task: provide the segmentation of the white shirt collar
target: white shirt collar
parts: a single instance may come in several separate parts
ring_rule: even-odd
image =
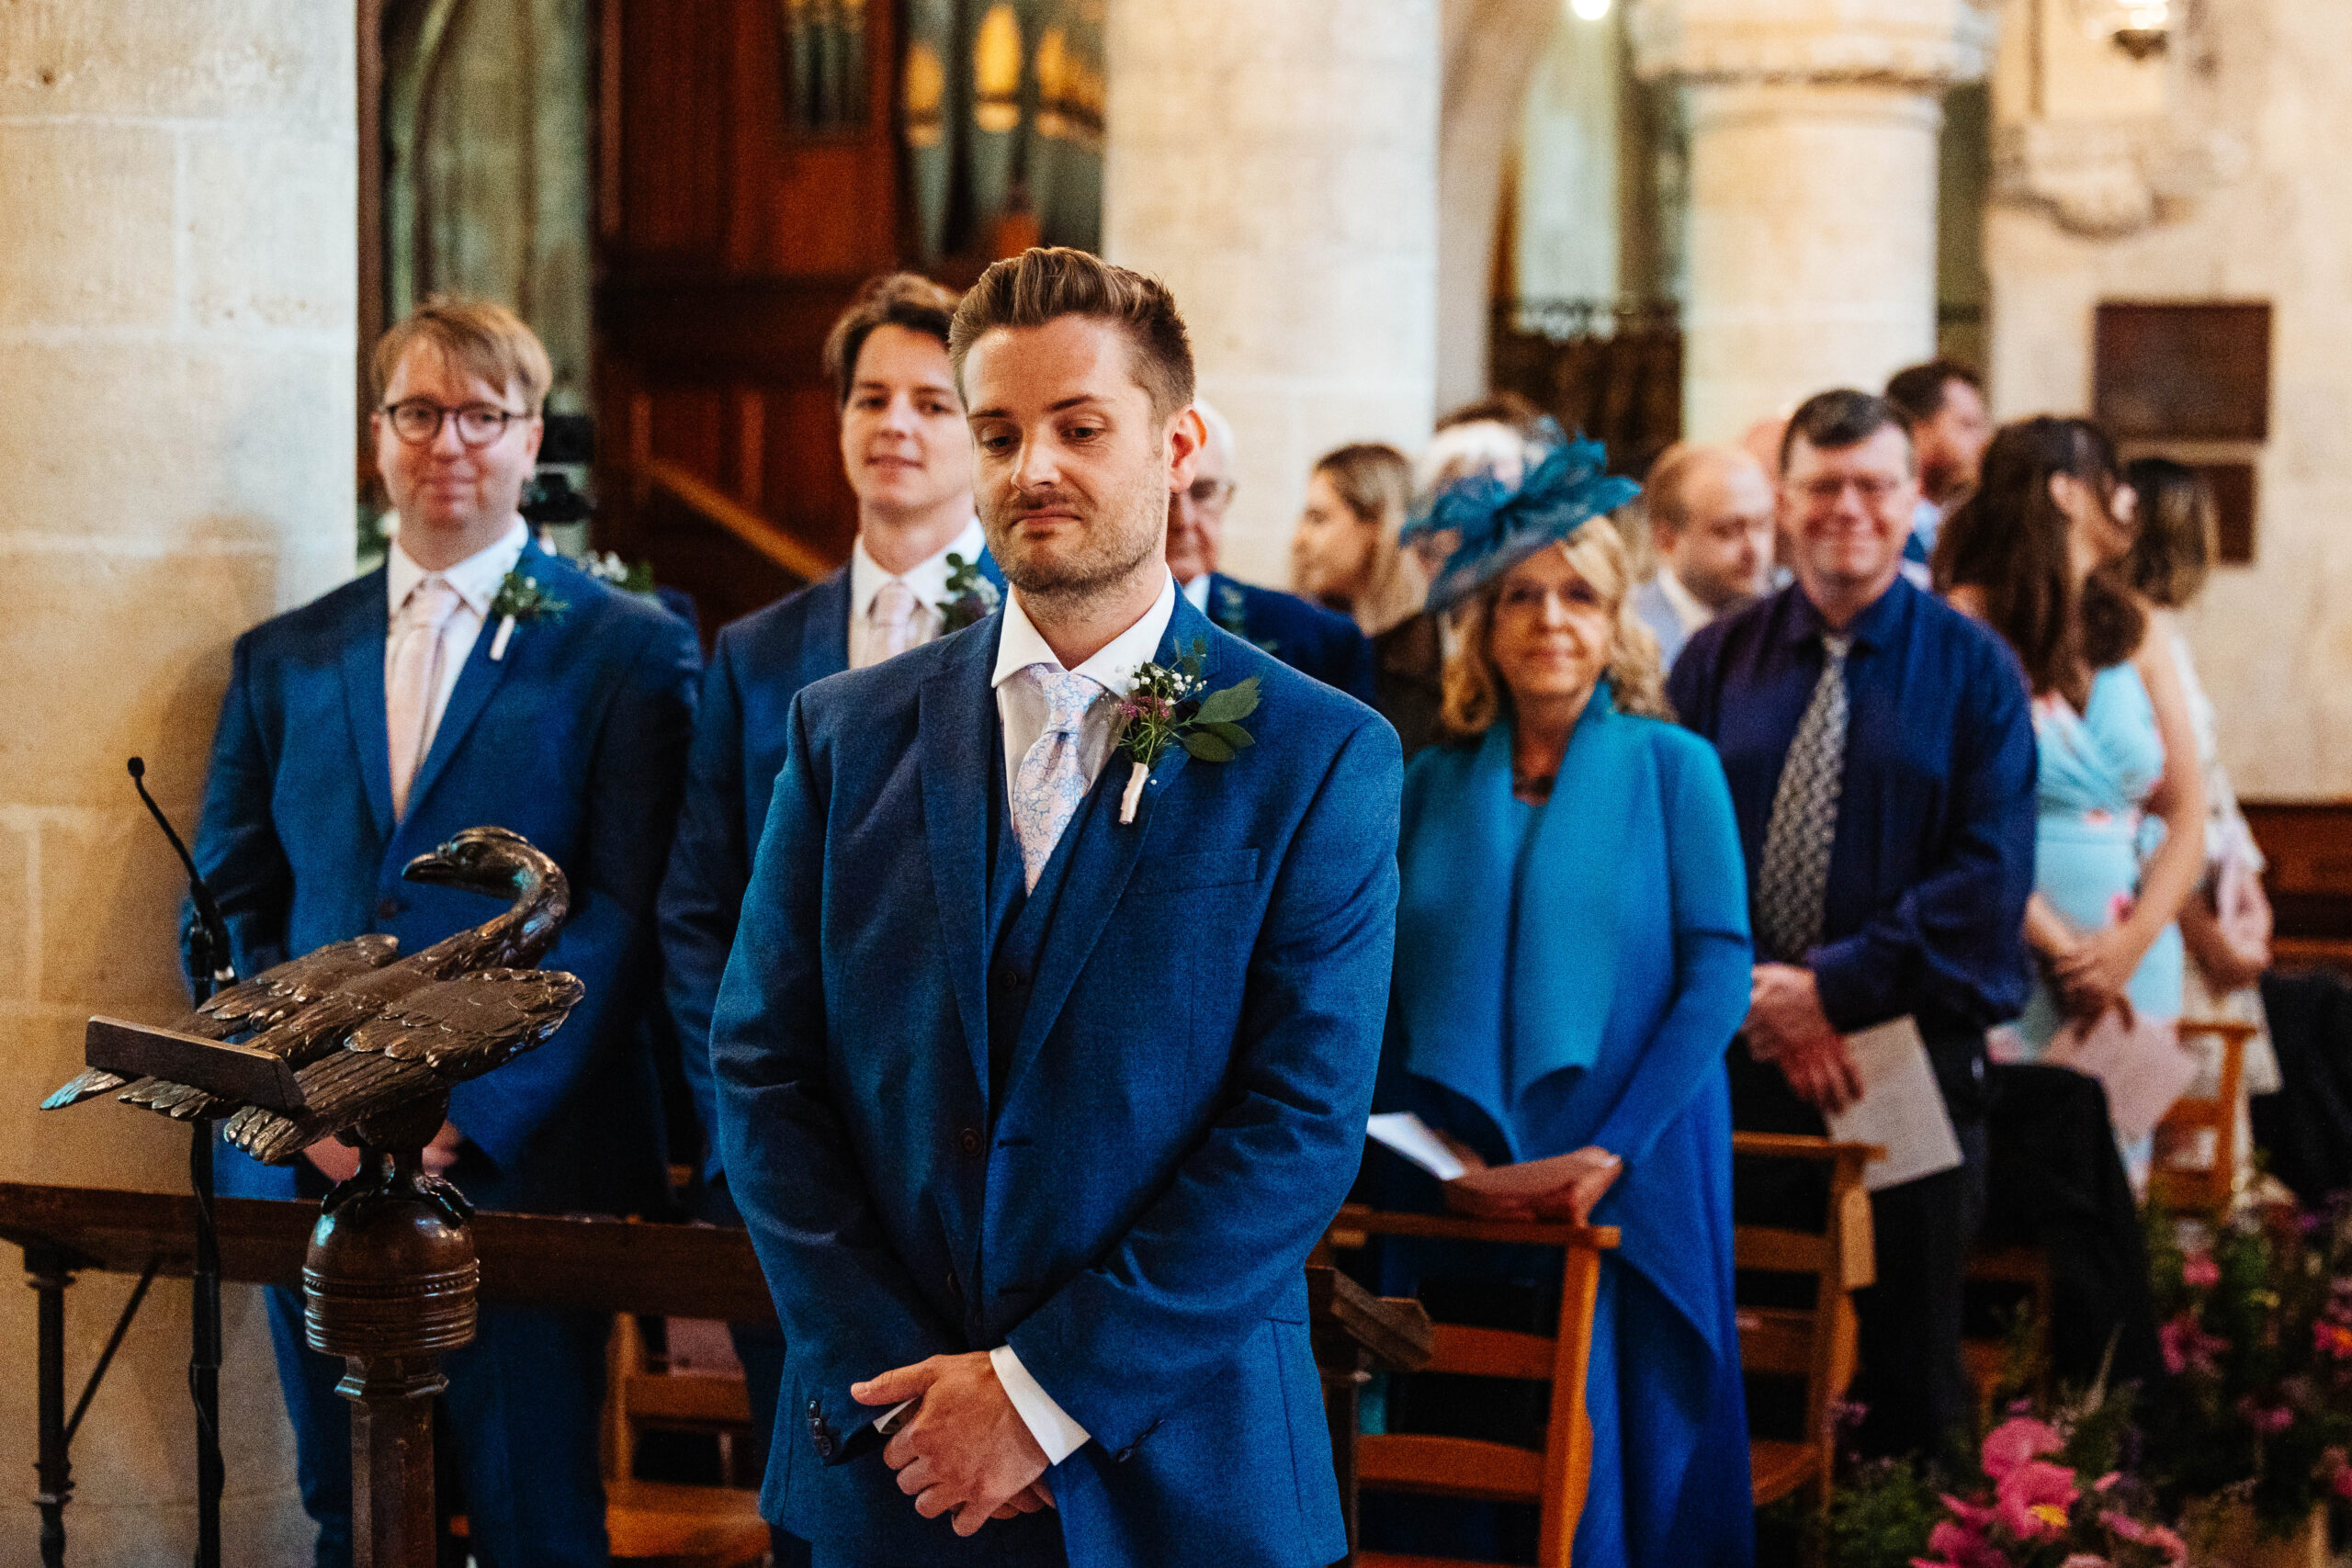
[[[1172,578],[1163,572],[1162,587],[1153,604],[1140,618],[1072,672],[1088,676],[1118,698],[1128,694],[1136,667],[1153,660],[1174,613],[1177,592]],[[1028,665],[1044,663],[1057,671],[1065,668],[1026,615],[1016,591],[1006,596],[992,684],[999,686]]]
[[[901,574],[890,574],[869,554],[862,533],[854,546],[851,565],[852,617],[860,619],[869,614],[874,598],[883,585],[895,579],[903,582],[913,592],[919,608],[934,609],[946,596],[946,584],[951,572],[944,558],[955,553],[968,562],[978,560],[987,543],[979,521],[974,515],[954,540],[930,558]]]
[[[1696,597],[1680,581],[1669,564],[1660,562],[1657,581],[1669,605],[1673,608],[1686,633],[1694,632],[1713,620],[1715,613]]]
[[[387,555],[387,589],[390,613],[396,616],[416,585],[428,576],[437,575],[449,583],[477,617],[485,620],[505,576],[514,570],[529,540],[529,530],[519,514],[496,542],[436,574],[417,564],[395,537]]]

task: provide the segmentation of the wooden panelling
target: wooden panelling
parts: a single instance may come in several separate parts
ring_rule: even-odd
[[[825,333],[861,282],[899,264],[899,161],[894,138],[895,6],[867,6],[870,116],[856,131],[815,134],[791,126],[776,0],[603,0],[599,96],[600,279],[596,292],[597,406],[605,426],[599,541],[632,558],[651,558],[661,578],[695,594],[709,629],[794,582],[774,558],[743,546],[741,527],[718,526],[677,496],[630,475],[649,458],[675,464],[821,561],[845,559],[855,532],[854,501],[840,470],[835,402],[820,362]]]
[[[2336,942],[2352,939],[2352,801],[2313,802],[2246,802],[2242,807],[2269,865],[2265,879],[2282,947],[2294,940]]]
[[[2268,303],[2108,303],[2098,306],[2095,333],[2095,415],[2118,440],[2260,442],[2267,439],[2270,411],[2272,312]]]

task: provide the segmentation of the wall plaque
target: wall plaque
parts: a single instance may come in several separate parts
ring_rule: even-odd
[[[2268,434],[2272,310],[2268,303],[2109,303],[2097,307],[2093,408],[2098,420],[2120,441],[2263,442]]]

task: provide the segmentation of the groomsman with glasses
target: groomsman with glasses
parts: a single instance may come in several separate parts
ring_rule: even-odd
[[[375,457],[400,522],[385,566],[237,639],[194,853],[227,919],[236,969],[245,976],[331,942],[385,931],[411,954],[502,912],[478,894],[402,881],[401,867],[461,829],[488,824],[517,831],[556,860],[570,882],[571,913],[544,964],[580,976],[586,997],[553,1037],[490,1077],[458,1086],[424,1162],[483,1208],[527,1212],[635,1213],[662,1203],[666,1188],[655,1064],[641,1032],[660,998],[653,907],[691,730],[698,656],[690,626],[643,599],[608,588],[534,544],[517,508],[539,444],[550,363],[534,333],[507,309],[484,302],[436,299],[389,331],[375,352]],[[609,1316],[483,1303],[475,1342],[443,1358],[450,1443],[477,1557],[503,1568],[580,1568],[607,1560],[598,1434]],[[305,1348],[300,1293],[281,1287],[266,1293],[279,1379],[294,1429],[302,1503],[319,1527],[316,1562],[333,1568],[351,1562],[350,1404],[334,1392],[343,1364]],[[314,1199],[356,1170],[357,1152],[330,1140],[291,1168],[268,1168],[224,1148],[218,1171],[222,1195]]]
[[[1852,1396],[1868,1409],[1858,1440],[1871,1454],[1928,1453],[1967,1427],[1975,1409],[1959,1358],[1963,1260],[1984,1202],[1984,1033],[2021,1011],[2030,979],[2021,932],[2034,867],[2036,751],[2023,671],[1998,636],[1904,580],[1899,570],[1918,488],[1910,440],[1892,408],[1867,393],[1834,390],[1804,403],[1784,434],[1782,491],[1794,583],[1694,633],[1669,677],[1668,698],[1684,723],[1715,743],[1725,769],[1746,851],[1757,955],[1747,1029],[1728,1052],[1736,1128],[1820,1135],[1824,1116],[1858,1101],[1864,1089],[1847,1036],[1906,1016],[1917,1023],[1962,1156],[1962,1164],[1872,1194],[1878,1282],[1859,1294],[1861,1363]],[[1734,1188],[1741,1221],[1790,1224],[1805,1201],[1785,1162],[1743,1162]]]
[[[1223,631],[1180,596],[1162,559],[1170,494],[1192,483],[1203,435],[1184,324],[1163,286],[1080,252],[1035,250],[990,268],[959,307],[952,342],[976,448],[976,496],[1011,595],[978,628],[803,689],[785,720],[786,751],[711,1030],[726,1172],[783,1318],[789,1358],[762,1509],[833,1564],[1326,1563],[1347,1551],[1307,1326],[1303,1264],[1358,1169],[1383,1024],[1394,931],[1399,742],[1378,716]],[[1204,727],[1177,739],[1180,661],[1197,646]]]

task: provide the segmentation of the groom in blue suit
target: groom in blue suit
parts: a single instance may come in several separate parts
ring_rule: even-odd
[[[979,512],[1012,590],[1002,613],[954,637],[801,691],[711,1032],[722,1156],[786,1330],[786,1388],[762,1508],[839,1564],[1208,1562],[1317,1568],[1346,1551],[1308,1333],[1302,1264],[1358,1168],[1383,1023],[1394,923],[1399,744],[1374,713],[1221,631],[1178,596],[1161,557],[1169,493],[1188,482],[1202,437],[1182,321],[1163,287],[1080,252],[1035,251],[990,268],[958,310],[954,344],[977,454]],[[1257,682],[1245,749],[1198,733],[1140,764],[1131,715],[1151,705],[1142,661],[1170,666],[1197,643],[1206,691]]]
[[[644,600],[609,589],[535,546],[515,508],[537,448],[548,361],[527,326],[494,304],[437,300],[391,330],[377,352],[377,460],[401,521],[387,566],[240,637],[218,728],[195,855],[222,908],[241,975],[364,932],[390,932],[405,955],[495,916],[502,907],[473,893],[401,881],[404,863],[463,829],[489,824],[516,830],[558,861],[570,883],[571,914],[544,965],[580,976],[586,998],[548,1042],[490,1077],[459,1086],[424,1162],[486,1209],[627,1213],[657,1201],[666,1186],[654,1066],[640,1032],[659,996],[652,912],[693,716],[697,652],[687,623]],[[447,1408],[476,1558],[496,1568],[581,1568],[607,1561],[597,1438],[607,1316],[482,1303],[475,1343],[444,1358]],[[321,1568],[351,1562],[350,1406],[333,1392],[342,1363],[305,1348],[299,1292],[269,1292],[272,1335]],[[356,1168],[356,1151],[328,1141],[291,1168],[268,1168],[223,1146],[218,1175],[224,1196],[315,1197]],[[526,579],[541,595],[536,615],[514,591]]]
[[[985,615],[1003,588],[973,509],[971,443],[948,359],[948,335],[958,296],[929,280],[905,272],[870,280],[830,332],[824,354],[838,393],[843,468],[858,502],[859,528],[850,562],[824,579],[721,629],[704,675],[684,800],[660,902],[667,996],[684,1077],[704,1136],[698,1216],[716,1224],[741,1224],[718,1154],[708,1026],[775,778],[784,761],[787,711],[801,688],[820,678],[873,664]],[[783,1364],[783,1339],[771,1325],[735,1325],[732,1330],[760,1441],[773,1428]],[[778,1568],[807,1560],[805,1545],[778,1538]],[[987,588],[956,581],[959,569],[974,569]]]

